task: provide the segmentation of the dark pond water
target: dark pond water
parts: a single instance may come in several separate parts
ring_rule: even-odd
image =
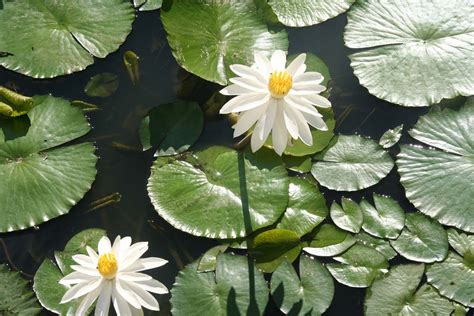
[[[93,130],[82,139],[95,141],[100,159],[97,166],[98,175],[92,189],[70,213],[43,224],[36,228],[9,234],[0,234],[0,263],[7,263],[31,277],[44,259],[52,256],[54,250],[61,250],[72,236],[84,229],[96,227],[106,229],[111,238],[118,234],[132,236],[134,241],[147,240],[150,246],[147,256],[159,256],[171,262],[163,268],[152,270],[150,274],[164,283],[170,288],[178,272],[185,265],[193,261],[217,242],[208,239],[198,238],[176,230],[159,217],[152,206],[147,195],[146,184],[153,158],[153,153],[118,149],[116,143],[139,149],[139,141],[137,131],[141,118],[152,107],[181,98],[204,102],[217,87],[201,80],[183,71],[176,63],[167,44],[158,12],[140,13],[133,30],[120,50],[79,73],[50,80],[34,80],[0,68],[0,84],[15,88],[22,94],[29,95],[50,93],[73,100],[78,99],[99,105],[103,110],[89,115]],[[419,115],[424,114],[428,109],[403,108],[375,98],[359,85],[350,68],[348,55],[352,52],[344,46],[342,36],[347,17],[343,15],[317,26],[289,30],[290,53],[312,52],[327,62],[333,78],[331,98],[337,120],[336,133],[349,134],[357,133],[377,139],[388,129],[403,123],[406,129],[415,123]],[[351,289],[337,284],[334,302],[326,315],[358,315],[363,313],[363,301],[365,290]],[[116,72],[120,78],[120,87],[114,95],[105,99],[87,97],[82,90],[90,77],[101,72]],[[397,174],[394,169],[389,176],[373,188],[345,195],[359,201],[362,196],[371,196],[373,192],[387,194],[397,199],[407,211],[413,209],[405,197]],[[207,123],[201,140],[215,144],[232,144],[232,132],[230,126],[225,120]],[[138,89],[132,86],[122,63],[122,54],[127,50],[134,50],[140,57],[141,85]],[[120,203],[91,211],[90,203],[118,191],[123,196]],[[160,314],[169,315],[169,296],[158,296],[162,310]],[[322,189],[327,198],[328,204],[344,194]],[[270,303],[266,311],[267,315],[279,315],[275,306]],[[404,131],[402,142],[412,142]],[[393,148],[392,155],[397,153]]]

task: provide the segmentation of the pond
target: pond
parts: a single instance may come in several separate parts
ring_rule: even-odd
[[[94,142],[98,158],[97,175],[90,191],[70,212],[29,229],[0,234],[0,263],[6,263],[14,270],[22,271],[24,277],[31,280],[45,258],[54,258],[54,252],[62,249],[74,235],[88,228],[101,228],[106,230],[108,236],[131,236],[134,242],[149,241],[149,249],[145,256],[159,257],[170,261],[167,265],[147,272],[171,289],[178,273],[212,247],[221,244],[216,240],[193,236],[175,228],[158,215],[148,196],[147,184],[151,168],[155,159],[153,150],[143,151],[138,131],[142,120],[151,108],[181,99],[195,101],[202,105],[221,87],[187,72],[178,65],[168,44],[165,30],[160,20],[160,11],[138,12],[131,32],[121,47],[103,59],[96,59],[94,64],[79,72],[50,79],[34,79],[0,67],[0,84],[27,96],[50,94],[70,100],[81,100],[97,105],[101,110],[87,113],[92,131],[78,140]],[[307,27],[287,29],[290,43],[288,54],[313,53],[325,62],[331,72],[330,97],[336,122],[335,134],[366,136],[376,141],[389,129],[403,124],[404,128],[400,144],[412,144],[417,142],[405,132],[413,127],[420,117],[430,112],[430,107],[404,107],[377,98],[361,85],[350,64],[349,55],[356,51],[345,46],[343,35],[347,20],[345,13],[323,23]],[[357,201],[365,198],[371,201],[373,193],[390,196],[407,212],[417,211],[407,198],[396,167],[376,185],[354,192],[340,192],[319,186],[328,206],[344,197]],[[335,282],[334,299],[324,315],[364,315],[365,288],[352,288]],[[222,117],[206,120],[198,146],[213,145],[231,146],[235,143],[230,122]],[[92,76],[104,72],[114,73],[118,76],[119,88],[107,98],[89,97],[84,92],[84,88]],[[123,53],[133,50],[139,57],[140,85],[133,85],[123,63]],[[167,315],[171,313],[170,295],[155,295],[160,304],[161,312],[145,311],[145,314]],[[271,298],[265,310],[266,315],[283,315]],[[410,262],[400,255],[390,261],[391,266]],[[386,150],[394,158],[401,151],[398,145]],[[111,196],[121,198],[104,204],[102,200]],[[332,262],[330,258],[319,258],[322,263]],[[232,250],[239,254],[247,254],[242,250]],[[290,175],[298,175],[293,170]],[[42,314],[50,313],[43,309]]]

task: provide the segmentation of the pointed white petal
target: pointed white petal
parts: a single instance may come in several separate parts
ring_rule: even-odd
[[[293,113],[296,119],[297,125],[298,123],[299,136],[302,142],[308,146],[311,146],[313,143],[312,135],[309,127],[306,120],[302,114],[298,111],[292,108],[289,108],[290,111],[293,111]]]
[[[281,50],[277,50],[272,54],[271,59],[271,63],[273,71],[281,71],[285,70],[286,60],[286,53],[283,51]]]
[[[119,273],[117,277],[121,280],[132,282],[140,281],[144,281],[152,279],[152,277],[148,275],[143,273],[131,272],[121,272],[123,273]]]
[[[223,105],[219,112],[221,114],[227,114],[232,113],[235,108],[244,105],[252,100],[259,98],[262,94],[258,93],[252,93],[250,94],[240,95],[233,98]]]
[[[83,266],[94,268],[97,266],[97,262],[89,256],[81,254],[76,254],[78,255],[73,255],[72,258],[75,262]]]
[[[258,69],[262,74],[263,76],[268,77],[271,72],[273,71],[271,63],[268,59],[263,53],[259,52],[258,52],[254,54],[254,56],[255,62]]]
[[[154,279],[150,279],[152,280],[143,281],[135,282],[137,283],[144,289],[147,291],[158,294],[165,294],[169,292],[169,291],[165,285],[158,281]]]
[[[313,116],[322,117],[322,116],[317,110],[314,106],[313,106],[306,100],[301,97],[295,96],[286,96],[283,100],[287,105],[291,107],[295,110],[306,113]]]
[[[272,131],[272,140],[274,149],[277,154],[281,156],[286,147],[288,140],[288,136],[284,120],[282,107],[278,105],[275,120]]]
[[[290,135],[293,139],[299,139],[298,124],[296,120],[296,119],[291,111],[287,109],[288,107],[283,105],[284,101],[280,101],[283,108],[283,115],[287,131],[288,131]]]
[[[122,271],[138,260],[148,249],[148,242],[140,242],[133,244],[123,255],[123,259],[119,264],[119,271]]]
[[[234,137],[237,137],[241,135],[250,129],[261,117],[265,112],[268,106],[268,103],[261,106],[251,110],[247,111],[240,115],[238,120],[236,124],[233,126],[234,130]]]
[[[302,64],[296,71],[295,70],[294,77],[298,77],[299,76],[305,72],[307,68],[306,64]]]
[[[94,316],[108,316],[110,307],[112,291],[112,281],[105,281],[103,286],[100,292],[96,306]]]
[[[293,90],[298,91],[298,93],[301,93],[301,91],[308,91],[310,92],[305,92],[305,94],[309,94],[320,93],[326,90],[326,87],[325,87],[321,85],[310,82],[297,82],[293,84],[292,89]]]
[[[91,292],[84,297],[81,301],[75,313],[75,315],[80,316],[86,315],[87,312],[97,298],[100,292],[100,290],[96,290],[92,292]]]
[[[98,246],[98,248],[99,256],[104,254],[107,253],[111,252],[111,243],[108,237],[104,236],[100,239]]]
[[[67,291],[64,295],[61,300],[61,304],[65,303],[82,296],[87,294],[95,290],[101,286],[102,284],[103,279],[102,278],[98,278],[98,279],[88,282],[80,283],[75,286],[74,286]]]
[[[315,128],[319,130],[326,131],[328,130],[328,128],[326,124],[323,120],[322,118],[309,115],[305,113],[302,113],[302,114],[308,123]]]
[[[257,70],[245,65],[235,64],[234,65],[230,65],[230,69],[236,74],[241,77],[252,78],[256,79],[261,82],[263,83],[267,83],[268,78],[265,77],[258,71]]]
[[[238,106],[232,109],[232,112],[237,113],[247,111],[260,106],[268,102],[271,96],[269,94],[266,94],[262,95],[258,95],[253,98],[249,99],[246,103]]]
[[[86,245],[86,250],[89,256],[90,257],[96,262],[98,261],[98,257],[99,257],[95,250],[94,251],[91,247],[87,246]]]
[[[149,293],[137,283],[131,282],[124,282],[123,286],[128,288],[131,292],[135,293],[135,294],[139,301],[141,305],[148,309],[156,311],[160,310],[159,309],[159,305],[156,299]]]
[[[125,283],[116,278],[114,281],[115,288],[119,296],[120,296],[125,300],[131,305],[136,308],[141,308],[141,305],[138,298],[135,293],[129,290]]]
[[[286,69],[286,70],[290,75],[294,76],[296,72],[305,62],[306,58],[306,54],[303,53],[303,54],[298,55],[290,64]]]
[[[113,286],[112,287],[112,300],[114,308],[116,312],[117,316],[127,316],[131,314],[130,306],[129,305],[125,299],[118,293],[117,289]]]
[[[95,277],[100,277],[100,274],[96,268],[87,267],[79,265],[71,265],[71,267],[72,269],[81,273],[87,275]]]
[[[80,272],[75,271],[60,279],[59,283],[63,285],[70,285],[84,282],[88,282],[96,279],[98,277],[84,274]]]
[[[255,91],[249,89],[235,84],[232,84],[220,90],[220,93],[224,95],[239,95],[251,93],[255,93]]]
[[[312,94],[308,95],[305,95],[304,98],[305,99],[312,104],[318,107],[324,108],[328,108],[331,107],[331,102],[327,99],[317,94]]]
[[[244,88],[246,88],[255,92],[263,93],[268,92],[268,88],[266,85],[259,81],[255,79],[246,78],[242,77],[236,77],[234,78],[230,78],[229,81]]]
[[[138,260],[127,268],[122,271],[131,272],[137,272],[151,269],[155,268],[160,267],[168,263],[168,261],[164,259],[156,257],[151,257],[147,258],[142,258]]]
[[[255,152],[261,148],[264,144],[269,135],[274,122],[275,118],[277,103],[276,99],[271,99],[268,104],[267,109],[257,123],[251,137],[251,146],[252,152]]]
[[[131,313],[130,316],[142,316],[144,315],[143,310],[142,308],[138,309],[136,309],[131,306],[130,309]]]
[[[320,84],[324,79],[324,77],[318,72],[307,72],[293,77],[293,81],[294,83],[301,82],[311,82],[316,84]]]

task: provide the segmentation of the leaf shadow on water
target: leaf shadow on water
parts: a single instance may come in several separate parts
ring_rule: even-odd
[[[242,206],[243,216],[246,235],[250,234],[252,230],[252,226],[250,214],[249,209],[249,203],[247,187],[245,164],[244,154],[240,151],[238,154],[239,186],[240,186],[240,194]],[[249,284],[249,305],[247,310],[246,315],[250,316],[255,315],[259,315],[260,313],[256,299],[255,284],[255,264],[253,260],[249,259],[248,262]],[[229,308],[233,306],[237,309],[235,314],[230,313],[229,315],[240,315],[235,300],[235,290],[232,288],[228,298],[228,303]],[[233,298],[231,295],[233,291]],[[229,299],[233,299],[234,301],[229,300]]]
[[[275,303],[280,310],[281,310],[283,304],[283,300],[285,293],[285,291],[283,283],[280,283],[272,294],[272,297],[276,298],[274,299]],[[300,315],[301,310],[303,306],[303,301],[301,298],[298,302],[294,303],[290,310],[288,311],[287,315]],[[311,310],[304,314],[305,315],[311,315],[312,313],[312,308]]]

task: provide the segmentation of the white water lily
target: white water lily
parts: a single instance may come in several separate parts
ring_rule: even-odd
[[[140,258],[148,249],[148,242],[139,242],[132,245],[130,236],[122,238],[118,236],[112,245],[108,238],[104,237],[99,241],[97,254],[90,246],[86,248],[88,255],[77,254],[71,258],[79,265],[72,265],[73,272],[61,279],[58,283],[68,286],[74,285],[62,296],[61,304],[77,299],[80,301],[75,315],[85,315],[94,302],[97,301],[94,315],[108,315],[111,301],[118,316],[143,315],[142,306],[148,309],[158,311],[160,306],[157,301],[149,292],[160,294],[168,293],[166,286],[146,274],[139,272],[146,270],[159,267],[167,263],[167,261],[158,257]]]
[[[238,120],[234,127],[234,137],[238,137],[254,127],[251,139],[251,146],[253,153],[261,148],[271,133],[274,150],[281,156],[291,139],[301,139],[303,143],[309,146],[313,143],[312,135],[308,124],[319,130],[327,130],[327,126],[323,120],[322,116],[314,106],[325,108],[331,107],[330,101],[320,95],[326,88],[320,84],[324,78],[319,72],[305,72],[306,68],[305,62],[306,54],[301,54],[286,68],[286,55],[284,51],[277,50],[272,55],[270,60],[260,52],[255,54],[255,63],[252,67],[238,64],[231,65],[230,69],[239,77],[229,79],[232,84],[220,91],[225,95],[237,95],[221,108],[220,113],[225,114],[234,113],[239,114]]]

